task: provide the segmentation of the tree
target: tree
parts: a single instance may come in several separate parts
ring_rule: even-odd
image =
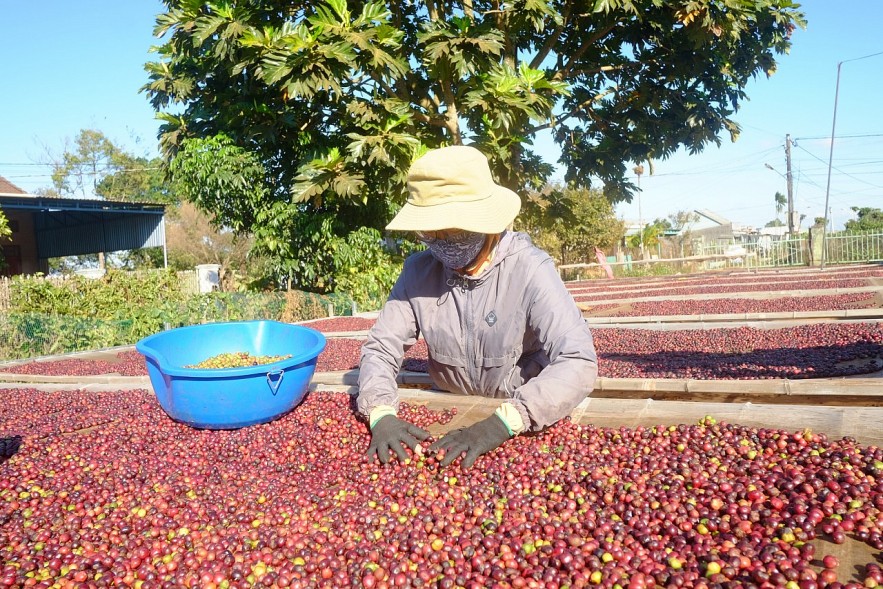
[[[112,159],[118,148],[99,131],[84,128],[75,136],[72,147],[66,140],[64,152],[58,157],[51,156],[52,178],[53,191],[56,196],[87,198],[95,195],[97,187],[102,177],[112,171]]]
[[[180,155],[188,138],[208,139],[222,134],[265,166],[261,198],[232,202],[233,218],[249,220],[242,230],[279,227],[271,241],[290,241],[292,223],[307,231],[329,227],[321,218],[334,216],[333,235],[317,235],[326,242],[366,226],[381,229],[404,199],[403,172],[423,149],[470,142],[489,155],[497,181],[522,193],[547,185],[555,168],[534,151],[533,142],[539,133],[549,132],[560,150],[556,158],[572,188],[599,187],[611,202],[631,199],[635,186],[626,178],[629,164],[667,157],[682,147],[694,153],[727,135],[735,140],[740,130],[733,118],[753,76],[775,72],[776,56],[789,50],[792,29],[805,23],[792,0],[697,0],[687,3],[680,0],[597,0],[588,6],[568,0],[534,0],[523,2],[427,2],[327,0],[323,2],[269,0],[265,2],[166,0],[167,11],[159,15],[155,32],[167,40],[156,50],[160,59],[146,65],[150,81],[143,87],[162,121],[160,144],[170,161]],[[317,240],[297,233],[294,251]],[[298,263],[279,258],[292,269]],[[265,240],[255,232],[259,247]]]
[[[648,249],[657,247],[663,234],[667,230],[671,229],[670,221],[666,219],[656,219],[655,221],[642,227],[640,232],[630,236],[627,241],[628,246],[634,248]]]
[[[878,231],[883,230],[883,210],[869,207],[851,207],[851,210],[857,215],[857,219],[850,219],[845,224],[845,229],[849,231]]]
[[[612,203],[597,190],[569,188],[558,185],[551,185],[541,192],[531,193],[527,199],[530,204],[516,222],[517,227],[529,233],[536,244],[553,254],[561,264],[584,262],[594,258],[594,248],[611,248],[621,240],[625,232],[625,224],[617,218]]]
[[[689,233],[689,228],[694,224],[698,222],[700,218],[697,213],[689,211],[679,211],[667,217],[668,228],[683,233]]]
[[[204,139],[194,138],[183,143],[181,155],[170,163],[170,171],[175,192],[183,199],[193,203],[209,214],[216,227],[225,226],[237,232],[247,232],[256,226],[255,212],[266,199],[267,186],[264,181],[265,169],[254,153],[235,145],[231,139],[222,134]],[[275,246],[281,248],[285,245],[281,243]],[[275,244],[267,244],[273,249]]]
[[[12,231],[8,224],[8,220],[3,212],[0,210],[0,242],[1,242],[11,237]],[[0,251],[0,272],[8,266],[4,255],[1,248]]]
[[[776,209],[776,219],[780,215],[787,205],[787,199],[786,195],[782,194],[781,192],[777,191],[774,196]]]
[[[177,203],[177,198],[168,188],[169,184],[166,179],[166,166],[161,157],[149,158],[141,156],[136,156],[119,150],[112,159],[113,170],[100,179],[95,189],[97,195],[111,201],[121,201],[145,203],[172,204]]]
[[[66,140],[63,152],[57,156],[47,151],[52,169],[52,188],[42,189],[41,194],[46,196],[87,198],[98,197],[115,201],[170,203],[174,201],[166,188],[164,162],[160,157],[150,159],[130,154],[115,144],[100,131],[92,129],[79,130],[72,143]]]
[[[47,149],[47,154],[52,170],[52,187],[38,188],[37,193],[43,196],[89,198],[95,197],[116,201],[141,202],[170,204],[174,202],[173,196],[168,192],[165,180],[165,164],[161,158],[148,159],[130,154],[116,145],[99,130],[81,129],[72,141],[66,140],[63,152],[56,156]],[[122,264],[155,267],[162,258],[161,253],[147,249],[124,254]],[[96,255],[72,256],[67,260],[50,260],[50,271],[66,273],[94,262]],[[97,263],[99,268],[105,268],[105,252],[98,252]]]
[[[676,233],[673,241],[682,253],[684,245],[690,238],[690,226],[699,220],[699,215],[694,212],[684,211],[679,211],[664,218],[657,218],[651,223],[644,226],[641,233],[631,235],[627,241],[627,245],[636,248],[643,246],[650,248],[658,247],[666,233]]]
[[[217,264],[221,266],[221,274],[220,278],[225,290],[234,290],[239,286],[253,278],[250,274],[249,253],[253,240],[250,236],[237,234],[229,229],[218,229],[207,215],[191,203],[186,202],[171,210],[166,223],[167,245],[170,266],[180,269],[191,269],[200,264]]]
[[[667,230],[677,232],[676,234],[667,236],[666,239],[672,246],[669,253],[662,252],[662,255],[669,255],[672,257],[683,256],[687,255],[687,248],[690,244],[692,239],[691,226],[699,221],[699,216],[696,212],[682,210],[670,215],[664,220]]]

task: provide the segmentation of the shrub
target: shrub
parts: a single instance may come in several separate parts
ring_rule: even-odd
[[[348,293],[359,307],[369,309],[380,309],[387,298],[402,268],[402,257],[385,249],[381,233],[374,229],[363,227],[350,233],[345,239],[337,239],[334,256],[336,271],[334,278],[335,291]]]
[[[111,270],[104,278],[94,279],[77,276],[61,280],[17,276],[11,281],[10,306],[7,315],[0,315],[0,359],[15,359],[135,344],[141,338],[170,328],[210,322],[270,319],[293,322],[326,317],[330,303],[336,316],[352,313],[352,299],[346,295],[321,295],[299,292],[218,292],[191,294],[174,271],[162,270],[134,273]]]

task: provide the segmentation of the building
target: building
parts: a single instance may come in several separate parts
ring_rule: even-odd
[[[12,233],[11,239],[3,239],[0,244],[5,262],[0,274],[8,276],[23,274],[48,273],[48,262],[50,258],[120,251],[149,247],[165,247],[164,205],[87,199],[41,197],[27,193],[0,175],[0,208],[7,219]]]

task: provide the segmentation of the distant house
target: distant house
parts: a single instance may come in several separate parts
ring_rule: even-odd
[[[765,227],[759,229],[758,233],[762,236],[766,236],[785,237],[788,233],[788,228],[785,224],[781,226]]]
[[[690,227],[691,237],[708,245],[742,243],[753,240],[752,236],[756,235],[757,231],[753,227],[741,225],[707,209],[698,209],[694,212],[700,216],[699,221]]]
[[[0,273],[7,276],[22,274],[47,273],[49,258],[128,250],[146,247],[165,247],[164,205],[89,199],[51,198],[28,194],[0,175],[0,209],[7,218],[12,234],[11,240],[0,241],[5,264]]]

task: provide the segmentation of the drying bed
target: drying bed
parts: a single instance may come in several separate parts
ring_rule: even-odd
[[[768,283],[761,281],[737,285],[713,284],[698,286],[685,286],[681,287],[671,286],[652,288],[643,288],[631,290],[604,290],[589,294],[580,290],[569,289],[575,301],[579,303],[594,301],[624,300],[648,297],[652,296],[657,298],[714,294],[719,295],[738,293],[771,293],[775,296],[779,296],[784,292],[792,292],[808,291],[819,292],[832,291],[832,295],[839,291],[850,289],[868,289],[869,285],[867,280],[863,279],[833,281],[820,281],[808,279],[799,283],[790,283],[784,289],[782,284],[776,283]]]
[[[870,587],[879,580],[883,494],[883,450],[849,437],[833,437],[818,431],[738,425],[703,417],[697,421],[629,427],[605,427],[592,424],[590,417],[565,421],[541,433],[515,438],[479,460],[473,469],[441,468],[425,446],[405,464],[381,465],[364,460],[369,435],[346,394],[313,393],[293,412],[271,423],[232,431],[199,431],[169,420],[147,390],[48,391],[27,388],[0,390],[0,437],[22,436],[17,452],[0,463],[0,586],[77,587],[398,587],[710,587],[761,586]],[[460,425],[461,412],[448,406],[405,403],[401,415],[435,433]]]
[[[607,378],[704,379],[766,379],[783,378],[796,379],[825,378],[875,374],[883,368],[883,323],[872,322],[817,323],[780,328],[732,327],[712,329],[629,329],[598,327],[592,329],[599,358],[599,375]],[[111,374],[138,376],[147,374],[142,357],[131,350],[102,354],[102,360],[80,355],[8,364],[1,371],[7,375],[18,374],[53,376],[77,376]],[[360,348],[365,338],[329,337],[325,349],[318,359],[317,372],[347,371],[358,369]],[[407,351],[403,367],[405,371],[427,372],[427,350],[423,339]]]
[[[716,286],[726,289],[719,292],[738,291],[740,286],[765,285],[776,285],[770,290],[806,290],[805,284],[811,283],[816,288],[868,287],[878,285],[883,277],[883,265],[862,268],[837,268],[826,270],[789,269],[774,271],[766,270],[755,272],[747,272],[743,271],[725,274],[713,273],[706,273],[649,277],[584,280],[566,282],[567,288],[576,293],[611,292],[638,290],[649,291],[676,288],[702,288],[706,289]]]
[[[585,315],[591,323],[591,317],[646,317],[684,315],[707,315],[765,313],[798,313],[816,311],[841,311],[849,309],[879,309],[880,305],[877,293],[852,293],[840,295],[781,296],[774,298],[762,298],[758,299],[738,298],[675,299],[652,301],[634,301],[624,300],[620,303],[605,302],[598,304],[587,302],[579,304]]]

